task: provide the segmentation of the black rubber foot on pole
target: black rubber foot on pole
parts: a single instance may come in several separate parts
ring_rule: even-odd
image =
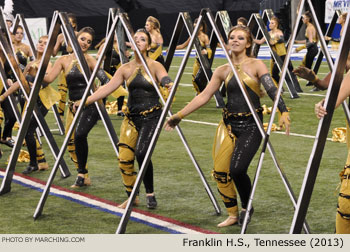
[[[3,195],[10,192],[11,191],[11,187],[9,185],[8,187],[4,187],[0,192],[0,195]]]

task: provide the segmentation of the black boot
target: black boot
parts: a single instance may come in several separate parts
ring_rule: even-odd
[[[243,225],[244,219],[246,214],[246,210],[242,210],[239,216],[239,225]],[[252,206],[248,217],[247,224],[249,224],[252,216],[254,212],[254,208]]]
[[[155,209],[157,207],[157,203],[156,199],[154,195],[150,196],[147,196],[146,200],[147,202],[147,208],[151,209]]]
[[[38,170],[38,166],[37,165],[31,166],[33,165],[29,165],[26,169],[26,170],[23,171],[22,174],[29,174],[33,172]]]

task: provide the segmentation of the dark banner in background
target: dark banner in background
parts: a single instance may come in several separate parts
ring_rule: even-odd
[[[64,11],[70,13],[74,13],[77,17],[79,29],[85,26],[90,26],[94,28],[96,33],[96,38],[94,42],[98,43],[105,35],[109,8],[120,8],[127,12],[129,16],[134,29],[143,27],[148,16],[153,16],[159,19],[161,26],[161,30],[164,40],[164,45],[168,45],[179,13],[184,11],[189,12],[192,18],[195,19],[202,8],[210,8],[214,15],[217,10],[227,10],[234,26],[238,17],[246,17],[248,20],[252,13],[257,13],[266,8],[271,8],[280,19],[283,26],[287,34],[289,34],[290,26],[290,10],[290,0],[192,0],[14,0],[14,14],[19,13],[23,14],[26,18],[37,17],[47,17],[50,23],[54,10]],[[324,19],[324,12],[325,0],[313,0],[314,6],[319,16],[320,24]],[[0,0],[0,5],[3,6],[5,0]],[[186,40],[188,36],[183,36],[182,41]]]

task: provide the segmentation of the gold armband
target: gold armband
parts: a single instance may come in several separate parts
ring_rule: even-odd
[[[183,119],[184,118],[183,114],[179,111],[176,113],[180,119]]]

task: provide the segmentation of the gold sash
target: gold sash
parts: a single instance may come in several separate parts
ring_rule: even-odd
[[[241,70],[241,66],[244,61],[239,65],[236,65],[236,70],[238,74],[238,76],[242,83],[243,83],[249,87],[252,90],[260,97],[262,96],[262,93],[260,88],[260,84],[258,83],[247,74],[243,71]],[[233,76],[233,71],[231,71],[227,77],[225,81],[226,89],[227,87],[228,83],[231,79]],[[245,86],[244,87],[245,89]]]

